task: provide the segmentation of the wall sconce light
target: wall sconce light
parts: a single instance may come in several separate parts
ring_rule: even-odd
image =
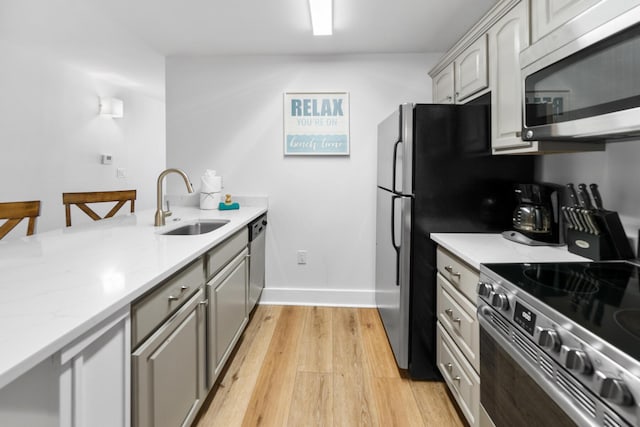
[[[123,102],[121,99],[113,98],[101,97],[99,107],[99,114],[103,116],[114,118],[123,118]]]

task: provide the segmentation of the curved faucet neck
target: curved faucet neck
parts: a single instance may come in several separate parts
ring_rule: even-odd
[[[163,181],[165,177],[171,173],[176,173],[182,177],[189,193],[193,193],[193,188],[187,175],[184,171],[176,168],[168,168],[160,173],[157,182],[157,209],[155,215],[155,220],[154,222],[155,226],[161,226],[165,225],[165,218],[172,213],[163,209]]]

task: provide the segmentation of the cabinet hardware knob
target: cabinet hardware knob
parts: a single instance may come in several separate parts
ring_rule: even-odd
[[[452,379],[455,380],[453,381],[460,382],[461,379],[460,376],[456,376]]]
[[[170,295],[168,298],[169,301],[176,301],[180,299],[180,298],[176,296]]]
[[[200,307],[201,306],[208,306],[209,301],[207,300],[209,299],[206,299],[199,302]]]
[[[453,313],[452,309],[446,309],[444,310],[446,314],[450,317],[454,314]]]
[[[184,286],[184,285],[180,287],[180,292],[182,293],[189,289],[189,286]]]
[[[459,318],[454,318],[453,321],[454,323],[458,323],[459,326],[461,323],[461,319]]]
[[[447,370],[450,372],[452,372],[453,366],[451,363],[447,363],[446,366]]]
[[[460,278],[461,274],[458,272],[454,272],[453,268],[454,267],[449,265],[444,267],[446,271],[452,275],[452,276]]]

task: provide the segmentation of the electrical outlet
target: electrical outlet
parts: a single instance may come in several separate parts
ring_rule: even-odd
[[[307,251],[305,250],[298,250],[297,253],[297,264],[306,264],[307,262]]]

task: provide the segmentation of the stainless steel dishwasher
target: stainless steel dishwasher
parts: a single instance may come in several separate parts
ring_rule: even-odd
[[[266,213],[249,224],[249,280],[248,309],[249,313],[253,310],[258,300],[265,285],[265,246],[267,219]]]

